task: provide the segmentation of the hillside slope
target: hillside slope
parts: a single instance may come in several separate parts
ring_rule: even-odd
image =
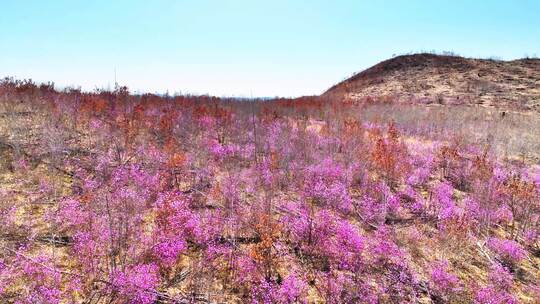
[[[402,102],[411,102],[454,104],[477,104],[540,110],[540,59],[522,59],[510,61],[502,61],[483,59],[475,59],[452,56],[429,54],[415,54],[396,57],[382,62],[330,88],[322,96],[343,98],[356,101],[371,97],[391,96]]]

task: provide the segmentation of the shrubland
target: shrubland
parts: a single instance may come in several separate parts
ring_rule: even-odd
[[[496,109],[469,107],[431,107],[408,105],[360,105],[313,97],[267,100],[243,100],[198,96],[131,95],[126,88],[88,93],[72,90],[56,91],[53,86],[6,79],[0,84],[0,215],[0,299],[6,303],[200,303],[535,303],[540,297],[540,174],[537,155],[540,135],[529,125],[540,120],[536,113],[511,113],[502,119]],[[529,135],[521,140],[515,137],[520,131]],[[491,111],[494,115],[483,116],[481,111]]]

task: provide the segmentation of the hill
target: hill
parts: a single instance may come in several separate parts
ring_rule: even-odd
[[[343,98],[355,101],[359,101],[368,98],[392,97],[401,102],[455,104],[476,104],[524,109],[533,109],[540,110],[540,59],[523,59],[508,61],[466,58],[462,57],[421,53],[423,54],[405,55],[396,57],[382,62],[349,78],[326,91],[322,96]]]

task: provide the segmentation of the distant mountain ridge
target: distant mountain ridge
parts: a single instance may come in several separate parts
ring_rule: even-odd
[[[455,56],[422,53],[418,54],[398,56],[382,62],[351,77],[327,90],[322,96],[342,98],[351,101],[357,101],[375,98],[388,97],[398,101],[450,104],[455,103],[464,104],[479,104],[491,106],[506,106],[517,107],[521,109],[531,109],[540,110],[540,59],[523,59],[507,61],[467,58]]]

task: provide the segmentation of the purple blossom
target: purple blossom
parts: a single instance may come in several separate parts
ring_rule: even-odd
[[[327,204],[341,211],[346,212],[350,210],[352,206],[350,197],[348,192],[347,175],[342,166],[336,163],[330,158],[324,160],[319,164],[308,167],[306,171],[306,181],[304,185],[304,190],[305,196],[314,200],[322,204]]]
[[[524,250],[520,244],[515,241],[511,240],[495,238],[490,238],[487,243],[488,247],[493,251],[504,261],[511,264],[518,263],[525,258],[526,254],[525,250]]]
[[[307,291],[307,284],[297,276],[294,274],[289,274],[283,281],[278,291],[278,296],[277,296],[279,303],[290,303],[307,302],[303,296]]]
[[[431,276],[431,280],[433,287],[436,291],[442,295],[447,295],[462,291],[461,283],[458,277],[448,272],[448,261],[440,261],[432,266]]]
[[[492,287],[485,287],[479,289],[476,294],[474,303],[479,304],[517,304],[518,302],[516,298],[512,295],[506,291],[502,291]]]
[[[488,277],[490,284],[500,290],[510,290],[513,284],[513,277],[511,273],[503,266],[497,263],[491,266],[491,268]]]
[[[187,245],[185,241],[181,239],[176,240],[166,240],[158,244],[154,247],[154,251],[157,257],[161,260],[164,265],[168,267],[173,266],[177,259],[179,255],[187,249]]]
[[[159,276],[157,271],[158,269],[156,265],[152,264],[144,264],[142,265],[136,265],[125,271],[117,271],[113,274],[111,279],[113,287],[126,302],[132,304],[152,304],[156,299],[156,295],[155,291],[159,283]]]

